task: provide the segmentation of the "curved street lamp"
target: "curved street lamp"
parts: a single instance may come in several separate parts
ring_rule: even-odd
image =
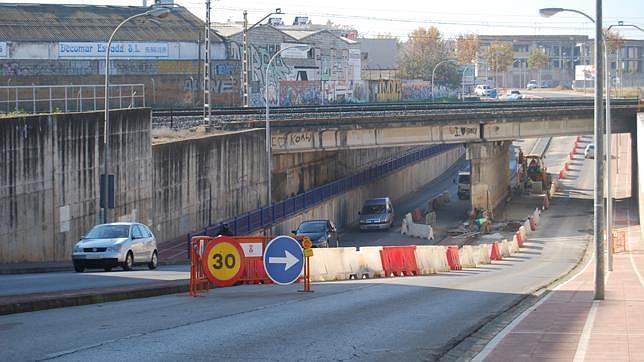
[[[276,52],[270,59],[267,65],[265,75],[265,124],[265,140],[266,146],[267,168],[267,206],[269,209],[272,204],[272,186],[271,177],[272,161],[271,157],[272,151],[269,116],[269,104],[268,95],[270,67],[275,59],[283,52],[290,49],[308,50],[311,46],[303,44],[283,48]],[[272,225],[268,227],[267,233],[271,234]]]
[[[595,24],[595,36],[594,57],[595,69],[594,120],[595,156],[594,165],[594,178],[595,182],[594,193],[594,236],[596,260],[595,265],[595,281],[594,300],[603,300],[605,292],[604,275],[604,260],[603,231],[602,222],[605,221],[602,215],[602,205],[604,197],[603,164],[605,155],[603,147],[604,125],[602,121],[603,111],[603,76],[602,55],[600,39],[605,43],[605,37],[602,30],[602,0],[595,0],[596,19],[579,10],[560,8],[543,8],[539,10],[540,15],[544,17],[550,17],[561,12],[571,12],[579,14],[585,17]],[[612,257],[609,252],[609,263]],[[609,246],[611,238],[608,236]]]
[[[431,98],[432,102],[434,102],[435,96],[434,88],[435,72],[436,70],[441,64],[449,62],[454,62],[454,60],[450,59],[445,60],[441,61],[435,65],[432,71],[432,83],[431,87],[432,93]]]
[[[109,105],[109,81],[110,59],[110,54],[111,46],[114,36],[123,25],[132,20],[140,17],[149,16],[155,18],[163,18],[168,16],[170,12],[170,8],[160,7],[154,7],[142,13],[131,16],[122,21],[113,31],[108,39],[105,58],[105,73],[104,96],[105,103],[104,110],[104,133],[103,137],[104,145],[104,160],[103,201],[103,223],[108,223],[108,178],[109,170],[108,166],[109,152]]]

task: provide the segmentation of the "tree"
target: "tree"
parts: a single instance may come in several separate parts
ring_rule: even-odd
[[[427,29],[420,27],[409,34],[409,38],[407,42],[402,45],[399,57],[400,74],[402,78],[415,79],[431,80],[434,67],[440,62],[449,59],[449,49],[439,30],[435,26],[431,26]],[[451,85],[456,85],[460,84],[460,76],[455,66],[449,63],[445,63],[436,68],[435,79],[437,83],[447,83]]]
[[[612,50],[610,51],[615,51],[624,47],[624,39],[619,33],[617,30],[612,30],[604,29],[604,33],[606,37],[606,41],[608,49]]]
[[[479,49],[480,43],[478,36],[474,34],[467,34],[463,36],[459,36],[456,42],[456,58],[460,64],[470,64],[474,63]]]
[[[512,43],[508,42],[503,42],[493,41],[490,45],[486,50],[484,54],[484,58],[490,68],[494,72],[503,72],[507,70],[512,64],[514,59],[514,54],[513,50]]]
[[[548,56],[540,49],[536,48],[532,48],[528,55],[528,68],[535,70],[542,70],[549,61]]]

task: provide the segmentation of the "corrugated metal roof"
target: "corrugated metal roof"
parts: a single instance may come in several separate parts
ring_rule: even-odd
[[[243,26],[242,26],[235,24],[216,24],[211,27],[216,31],[216,32],[222,36],[227,37],[240,33],[243,31]]]
[[[283,29],[279,29],[283,32],[298,40],[300,40],[304,38],[319,32],[321,32],[321,30],[297,30]]]
[[[130,16],[145,12],[148,8],[140,7],[77,5],[41,4],[14,4],[6,3],[0,5],[0,41],[43,41],[47,42],[70,41],[106,41],[111,33],[120,22]],[[117,34],[116,40],[145,41],[179,41],[194,42],[203,37],[204,22],[181,6],[175,6],[166,18],[158,19],[158,23],[138,19],[124,25]],[[213,31],[212,41],[223,41]]]

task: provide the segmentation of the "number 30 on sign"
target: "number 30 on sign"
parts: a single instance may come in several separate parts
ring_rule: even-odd
[[[204,270],[208,279],[217,286],[229,286],[234,284],[240,280],[243,272],[243,252],[238,242],[231,237],[221,236],[216,238],[207,245],[203,255],[205,256],[202,260]]]

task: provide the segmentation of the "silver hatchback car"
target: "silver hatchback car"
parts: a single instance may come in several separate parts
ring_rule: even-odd
[[[139,223],[120,223],[101,224],[95,226],[73,247],[72,259],[76,272],[82,272],[87,268],[102,268],[106,271],[110,271],[113,267],[120,266],[125,270],[131,270],[134,265],[147,265],[149,269],[155,269],[158,264],[158,255],[156,239],[153,234],[147,226]]]

